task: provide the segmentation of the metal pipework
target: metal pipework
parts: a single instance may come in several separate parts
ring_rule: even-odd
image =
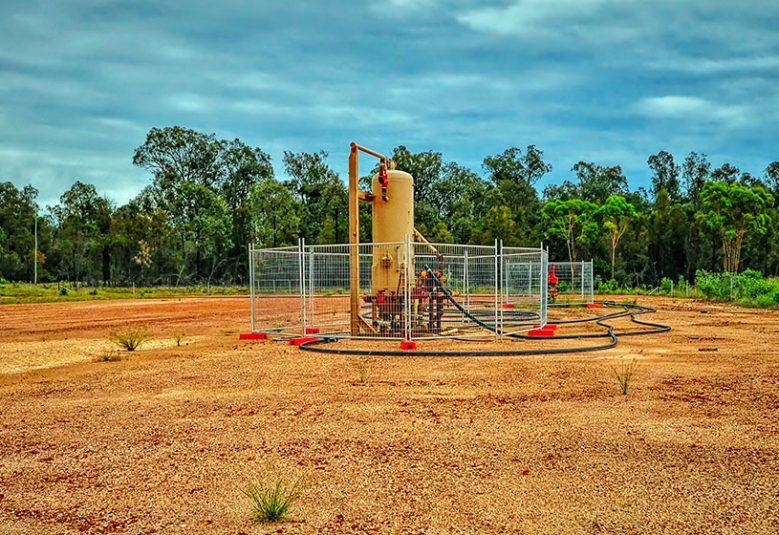
[[[359,254],[359,205],[361,194],[359,190],[358,161],[360,151],[375,157],[379,159],[382,165],[386,168],[388,161],[386,156],[370,149],[361,146],[353,141],[350,146],[349,165],[349,240],[350,246],[349,250],[350,268],[350,331],[353,336],[358,336],[360,332],[360,318],[359,314],[360,304],[359,285],[360,277]],[[367,194],[362,196],[367,199]],[[386,195],[386,191],[382,192]]]

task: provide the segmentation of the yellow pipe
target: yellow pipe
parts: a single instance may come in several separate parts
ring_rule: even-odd
[[[359,269],[359,201],[374,195],[370,193],[360,192],[358,188],[358,160],[360,151],[378,158],[386,165],[389,160],[386,156],[352,142],[350,146],[350,152],[348,165],[349,173],[349,230],[350,286],[350,329],[353,336],[359,335],[361,325],[359,313],[360,306],[359,285],[360,278]]]

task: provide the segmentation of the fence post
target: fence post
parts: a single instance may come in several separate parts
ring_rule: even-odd
[[[251,314],[251,331],[256,332],[255,308],[254,273],[254,267],[252,247],[251,245],[248,246],[249,268],[249,276],[250,292],[251,308],[250,306]]]
[[[468,271],[469,265],[468,250],[465,248],[464,255],[463,282],[464,306],[465,310],[469,310],[469,300],[470,302],[469,290]],[[465,323],[466,318],[464,314],[463,319]]]
[[[309,296],[308,311],[308,318],[310,325],[314,326],[316,323],[314,302],[315,304],[315,298],[314,291],[315,293],[314,280],[314,260],[315,258],[313,249],[309,248],[308,255],[308,275],[309,279],[307,287]]]
[[[301,303],[301,334],[305,335],[306,328],[307,324],[306,303],[305,267],[305,238],[299,238],[298,249],[299,267],[298,265],[299,288]]]
[[[498,340],[500,336],[501,325],[499,325],[499,312],[501,296],[500,282],[498,264],[499,259],[502,255],[499,258],[498,247],[498,240],[495,238],[494,245],[494,284],[495,288],[494,295],[494,305],[495,311],[494,315],[495,335],[495,339]]]
[[[540,250],[541,258],[540,283],[540,311],[539,324],[542,326],[546,325],[547,319],[547,302],[548,290],[547,286],[548,282],[548,271],[549,267],[548,262],[548,251],[544,250],[542,242]]]
[[[585,263],[583,260],[581,263],[580,275],[581,281],[581,296],[583,303],[585,300],[585,282],[584,273]]]
[[[405,320],[404,338],[407,340],[412,340],[413,332],[411,320],[412,316],[411,311],[412,306],[411,301],[411,277],[412,271],[411,267],[412,249],[412,245],[409,234],[404,234],[404,270],[403,274],[404,282],[404,308],[403,312]]]
[[[496,280],[496,285],[499,285],[498,291],[500,296],[497,306],[499,311],[499,323],[496,321],[496,329],[499,333],[499,339],[503,341],[504,311],[503,304],[509,301],[508,295],[504,295],[503,288],[502,288],[505,284],[505,291],[508,292],[508,272],[506,264],[504,261],[503,246],[503,240],[501,239],[499,243],[499,250],[496,245],[495,257],[496,255],[496,268],[501,275],[500,280]]]

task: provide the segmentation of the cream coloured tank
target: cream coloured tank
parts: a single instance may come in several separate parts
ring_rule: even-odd
[[[382,191],[378,173],[372,177],[372,191],[376,197],[373,199],[372,238],[373,243],[394,243],[389,246],[373,246],[372,273],[372,292],[374,296],[378,291],[395,292],[402,292],[400,285],[405,260],[403,244],[406,234],[413,243],[414,225],[414,181],[412,175],[403,171],[395,170],[387,170],[388,179],[387,200],[382,199]],[[410,270],[412,280],[414,271],[411,265]]]

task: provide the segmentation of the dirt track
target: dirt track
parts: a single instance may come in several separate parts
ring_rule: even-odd
[[[249,327],[246,298],[191,298],[183,299],[0,306],[0,533],[263,533],[267,532],[578,533],[776,533],[779,525],[779,313],[679,300],[639,298],[639,302],[660,308],[650,319],[672,324],[672,333],[623,339],[615,350],[571,356],[511,358],[327,357],[300,351],[278,342],[238,342],[237,333]],[[278,525],[254,525],[238,486],[262,474],[286,477],[306,475],[306,489],[289,522]],[[109,348],[109,331],[134,323],[148,325],[155,340],[121,362],[93,362]],[[635,358],[641,363],[629,396],[620,395],[609,365],[622,358]],[[294,301],[273,307],[280,315],[295,308]],[[177,332],[185,334],[180,348],[172,339]]]

